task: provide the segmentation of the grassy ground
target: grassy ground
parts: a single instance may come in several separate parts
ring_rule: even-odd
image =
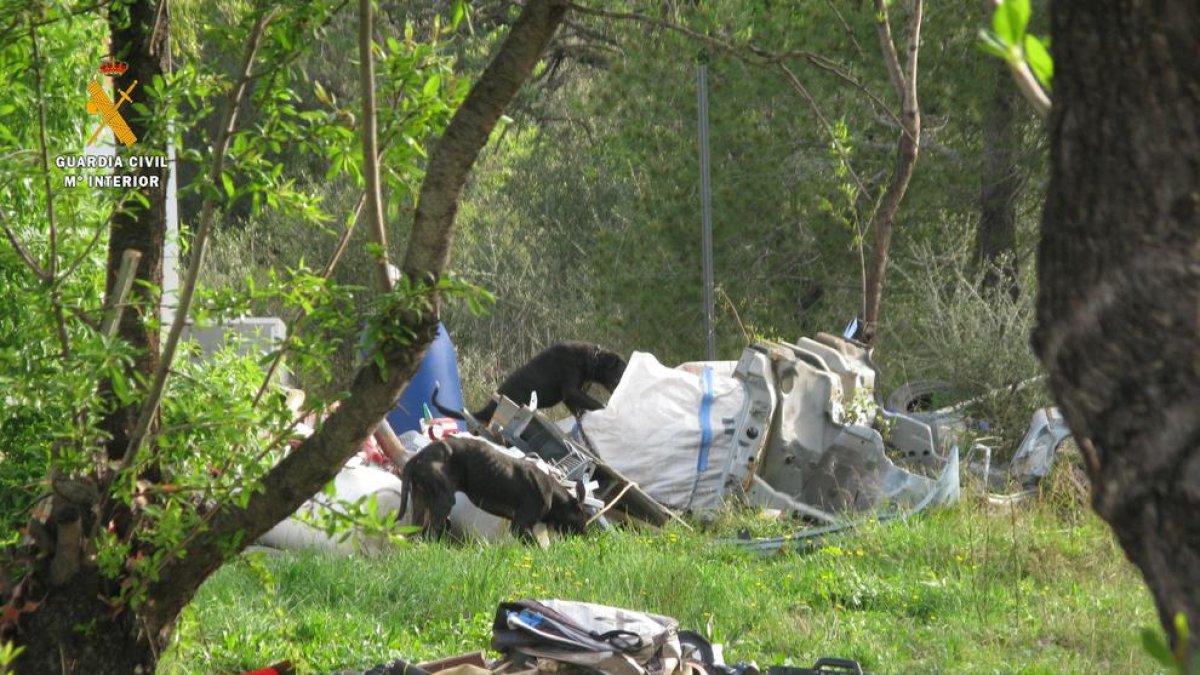
[[[524,597],[586,600],[668,615],[724,644],[727,662],[810,665],[819,655],[855,658],[876,673],[1145,673],[1156,668],[1140,648],[1139,629],[1156,624],[1151,599],[1104,525],[1081,506],[1046,500],[1015,509],[999,509],[968,501],[906,522],[868,524],[851,535],[827,540],[805,552],[761,557],[713,541],[742,527],[767,536],[785,526],[748,517],[719,520],[716,532],[694,533],[674,524],[662,532],[619,531],[556,542],[548,551],[511,544],[450,546],[415,542],[384,558],[340,558],[312,555],[247,556],[219,571],[185,613],[162,673],[234,673],[287,658],[314,672],[378,664],[397,658],[419,661],[488,648],[492,614],[499,601]]]

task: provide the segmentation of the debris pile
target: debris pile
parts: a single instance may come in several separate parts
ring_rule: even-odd
[[[564,343],[547,349],[504,381],[504,391],[531,399],[517,402],[498,392],[486,407],[486,422],[468,412],[450,410],[437,403],[439,382],[431,382],[430,402],[451,417],[433,418],[427,410],[418,427],[398,436],[408,458],[445,434],[464,434],[456,418],[465,420],[471,433],[500,451],[529,458],[566,486],[579,486],[592,521],[599,527],[630,518],[659,527],[681,511],[701,515],[731,503],[754,506],[805,520],[815,526],[787,538],[792,541],[852,527],[866,511],[880,518],[899,517],[958,499],[960,479],[959,442],[967,425],[958,408],[910,413],[894,393],[883,406],[875,390],[876,370],[869,349],[851,338],[822,333],[793,343],[763,341],[748,346],[737,361],[691,362],[669,369],[648,353],[634,352],[628,362],[591,343]],[[1049,472],[1058,445],[1069,433],[1055,409],[1037,410],[1027,435],[1006,471],[991,467],[991,448],[976,441],[967,449],[963,467],[983,473],[985,481],[1011,480],[1028,489]],[[399,508],[400,481],[394,474],[359,461],[350,463],[335,483],[333,495],[316,498],[309,509],[332,508],[335,500],[353,500],[372,494],[383,514]],[[496,539],[508,529],[499,508],[481,509],[460,493],[449,523],[458,535]],[[324,534],[308,525],[288,521],[262,539],[271,546],[322,545]],[[556,423],[537,410],[539,393],[544,401],[566,403],[575,415]],[[605,407],[582,391],[594,379],[613,391]],[[782,545],[784,540],[762,540],[741,544],[770,551]],[[335,550],[362,550],[365,543],[329,542]],[[600,369],[605,354],[613,362]]]

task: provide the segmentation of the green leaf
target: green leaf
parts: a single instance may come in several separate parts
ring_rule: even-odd
[[[432,98],[436,96],[439,89],[441,80],[440,75],[435,73],[426,81],[423,87],[422,92],[424,96]]]
[[[221,173],[221,180],[226,193],[229,199],[233,199],[235,197],[236,191],[234,184],[231,177],[228,173]]]
[[[313,82],[314,92],[319,101],[331,106],[334,105],[330,96],[326,90],[319,81],[314,80]]]
[[[1002,0],[993,14],[993,28],[998,37],[1011,48],[1022,44],[1030,14],[1030,7],[1029,0]]]
[[[465,16],[466,12],[465,2],[462,0],[455,0],[452,5],[451,28],[456,30],[459,25]]]
[[[119,401],[124,404],[132,400],[132,393],[122,368],[112,368],[109,371],[111,385],[114,393]]]
[[[1189,628],[1186,615],[1182,612],[1177,612],[1173,618],[1173,622],[1177,638],[1179,643],[1185,644],[1189,642]]]
[[[1171,667],[1175,666],[1174,656],[1159,631],[1153,628],[1143,628],[1141,634],[1143,649],[1156,661],[1165,666]]]
[[[1053,75],[1053,60],[1049,52],[1041,41],[1033,35],[1026,35],[1024,47],[1025,58],[1037,80],[1048,93],[1051,89],[1051,83]]]

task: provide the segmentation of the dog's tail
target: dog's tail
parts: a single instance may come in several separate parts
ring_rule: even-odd
[[[411,462],[406,462],[401,471],[401,481],[400,506],[396,513],[396,519],[397,523],[404,516],[407,511],[411,490],[410,470]]]
[[[435,382],[431,397],[431,401],[436,409],[444,415],[456,419],[466,421],[469,430],[475,433],[486,432],[487,426],[496,408],[496,402],[492,401],[477,413],[472,413],[466,410],[456,410],[445,407],[438,401],[437,397],[440,387],[440,382]]]
[[[435,408],[442,414],[449,417],[460,420],[465,420],[468,418],[464,416],[465,410],[456,410],[445,407],[438,400],[438,395],[440,388],[440,382],[435,382],[431,395],[431,401]]]

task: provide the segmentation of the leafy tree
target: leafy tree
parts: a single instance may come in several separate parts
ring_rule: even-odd
[[[20,92],[40,118],[32,127],[0,123],[0,132],[18,149],[0,155],[13,176],[43,177],[44,185],[0,206],[9,245],[0,256],[5,301],[0,320],[19,329],[20,344],[4,339],[2,353],[12,385],[2,420],[6,431],[18,422],[28,446],[3,445],[4,461],[39,479],[38,510],[28,522],[28,536],[2,551],[0,638],[23,649],[15,668],[32,672],[129,673],[151,671],[180,611],[211,572],[326,484],[392,406],[434,334],[442,297],[470,293],[446,275],[457,203],[468,172],[504,109],[527,78],[567,11],[564,3],[548,0],[527,2],[492,60],[454,115],[427,163],[400,279],[393,289],[376,297],[367,331],[372,353],[341,393],[341,403],[312,435],[287,454],[279,449],[291,416],[274,397],[263,398],[252,367],[228,354],[201,371],[175,361],[183,323],[193,305],[197,316],[246,308],[246,299],[207,292],[197,286],[207,240],[224,205],[243,194],[316,220],[325,218],[310,197],[295,189],[275,158],[288,143],[346,158],[346,135],[294,106],[291,65],[343,4],[316,1],[233,8],[241,58],[232,78],[186,63],[173,73],[164,68],[170,17],[163,4],[137,0],[114,7],[12,7],[0,47],[5,69],[33,69],[38,89]],[[157,355],[158,278],[143,274],[133,311],[126,311],[116,335],[107,335],[95,319],[98,279],[113,272],[114,261],[65,266],[75,248],[89,254],[105,236],[109,247],[146,247],[142,258],[162,256],[162,191],[116,194],[84,211],[86,191],[62,195],[52,188],[62,177],[47,160],[46,132],[60,122],[44,112],[49,101],[77,101],[79,67],[57,89],[41,91],[47,66],[31,42],[55,37],[55,49],[70,51],[78,44],[102,44],[106,31],[119,38],[120,55],[143,77],[129,115],[145,125],[145,152],[163,151],[168,136],[194,120],[176,118],[181,97],[202,114],[216,97],[224,101],[205,176],[192,184],[202,202],[191,231],[188,272],[180,292],[176,319]],[[262,294],[288,295],[313,320],[337,322],[346,292],[299,267],[292,275],[293,289],[260,289]],[[251,131],[238,126],[240,108],[251,98],[266,112]],[[91,238],[53,223],[65,204]],[[84,120],[74,112],[62,138],[80,138]],[[41,152],[27,153],[31,138],[19,136],[29,128],[42,131]],[[315,345],[292,339],[288,349],[300,355]],[[422,90],[430,98],[442,90],[437,81]],[[368,134],[364,135],[368,166],[374,164]],[[99,59],[74,57],[75,66]],[[110,300],[121,295],[110,281]]]

